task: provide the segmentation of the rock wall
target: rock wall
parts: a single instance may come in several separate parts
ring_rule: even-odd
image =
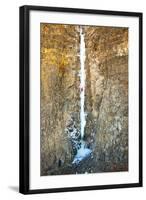
[[[64,131],[73,118],[75,123],[79,124],[79,81],[78,72],[80,68],[79,55],[79,35],[77,26],[63,25],[56,25],[46,24],[42,23],[40,29],[41,27],[41,175],[46,175],[48,172],[68,163],[70,163],[72,159],[73,153],[71,142],[68,138],[67,132]]]
[[[83,26],[83,30],[85,38],[86,52],[85,68],[86,72],[85,103],[85,111],[87,114],[84,140],[93,153],[93,159],[86,161],[79,166],[78,172],[83,173],[88,172],[88,163],[90,162],[90,172],[121,171],[128,170],[128,28],[123,28],[105,27]],[[76,153],[75,146],[79,144],[80,136],[80,92],[79,88],[80,84],[79,74],[80,68],[80,41],[79,26],[47,24],[43,23],[41,26],[41,110],[41,175],[54,174],[76,173],[77,169],[71,166],[72,160]]]
[[[100,167],[102,171],[117,171],[128,170],[128,28],[98,27],[96,28],[92,27],[85,27],[86,43],[86,53],[87,57],[86,61],[87,81],[87,86],[86,109],[89,113],[86,129],[86,133],[87,139],[94,150],[95,157],[96,161],[101,163]]]

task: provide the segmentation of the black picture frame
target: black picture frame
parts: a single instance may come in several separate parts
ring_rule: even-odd
[[[20,89],[20,119],[19,123],[20,127],[19,136],[19,151],[20,159],[19,165],[20,172],[19,177],[19,189],[20,193],[25,194],[45,193],[60,192],[75,191],[90,190],[109,189],[120,188],[141,187],[143,182],[142,169],[142,141],[143,143],[142,136],[142,41],[142,21],[143,17],[142,13],[136,12],[111,11],[103,10],[95,10],[85,9],[73,8],[53,7],[35,6],[29,5],[20,7],[20,19],[19,23],[20,30],[19,34],[20,34]],[[73,187],[64,188],[44,189],[39,189],[31,190],[29,186],[29,176],[30,178],[29,169],[29,139],[30,141],[29,134],[29,129],[30,125],[29,118],[30,111],[29,94],[30,90],[29,87],[30,83],[29,74],[29,63],[30,59],[29,52],[29,44],[30,40],[29,35],[29,29],[30,11],[33,10],[49,12],[54,11],[58,12],[77,13],[104,15],[108,15],[134,17],[139,17],[139,182],[137,183],[122,184],[106,185],[89,186]]]

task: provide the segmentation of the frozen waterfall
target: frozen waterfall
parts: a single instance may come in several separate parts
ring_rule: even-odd
[[[80,28],[80,116],[81,130],[80,128],[81,136],[81,146],[77,151],[77,153],[72,163],[75,164],[77,164],[85,158],[89,156],[91,153],[92,152],[91,149],[87,148],[84,139],[84,131],[86,123],[85,105],[85,82],[86,78],[85,69],[85,45],[84,34],[81,26]]]

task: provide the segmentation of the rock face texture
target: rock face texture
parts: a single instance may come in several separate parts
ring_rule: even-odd
[[[87,81],[86,88],[87,92],[86,103],[86,109],[89,113],[88,120],[87,118],[86,133],[85,134],[90,142],[94,139],[92,146],[94,149],[95,158],[97,162],[101,162],[101,171],[115,171],[128,170],[128,28],[96,27],[85,27],[86,43],[86,53],[87,57],[86,62],[86,71]]]
[[[78,28],[77,26],[63,25],[56,25],[46,24],[42,23],[41,26],[41,92],[41,175],[46,175],[47,171],[58,168],[62,165],[66,165],[71,162],[73,155],[73,151],[72,147],[71,142],[68,138],[68,135],[65,129],[71,122],[73,118],[75,124],[79,124],[79,81],[78,72],[80,67],[79,56],[79,39]]]
[[[86,73],[85,98],[85,111],[87,114],[84,140],[86,141],[87,146],[93,151],[92,158],[87,158],[91,161],[83,161],[77,168],[72,165],[72,161],[76,153],[75,145],[79,145],[80,135],[80,91],[79,87],[80,83],[79,75],[80,67],[80,41],[79,26],[69,25],[56,25],[43,23],[41,26],[41,102],[41,161],[41,175],[55,174],[82,173],[89,172],[124,171],[128,170],[128,28],[103,27],[89,26],[83,26],[83,30],[85,39],[86,53],[85,67]],[[88,164],[90,162],[90,168]]]

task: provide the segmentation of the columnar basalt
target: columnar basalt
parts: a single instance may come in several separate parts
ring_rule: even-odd
[[[80,68],[79,57],[79,30],[78,26],[64,25],[56,25],[46,24],[42,23],[41,26],[41,175],[46,175],[50,171],[56,169],[61,166],[64,166],[71,162],[73,155],[73,151],[71,143],[65,130],[70,121],[72,117],[78,126],[79,122],[79,112],[78,112],[80,104],[79,91],[79,81],[78,72]]]
[[[84,88],[85,93],[84,104],[84,111],[86,114],[86,124],[84,131],[83,139],[86,143],[86,147],[92,151],[92,155],[83,161],[77,166],[72,165],[73,160],[77,152],[77,147],[80,148],[81,132],[81,125],[80,112],[81,108],[80,99],[80,94],[83,89],[80,85],[80,72],[81,66],[80,59],[80,26],[76,25],[56,25],[43,23],[41,26],[41,111],[41,175],[60,174],[81,173],[90,172],[88,173],[105,172],[124,171],[128,170],[128,28],[112,27],[82,26],[82,33],[84,34],[85,50],[85,56],[84,67],[86,77]]]
[[[86,89],[87,93],[86,102],[86,109],[89,113],[87,120],[86,127],[86,132],[85,134],[90,144],[94,149],[95,159],[102,164],[99,165],[101,171],[115,171],[128,170],[128,28],[101,27],[85,27],[86,39],[86,51],[87,55],[86,66],[87,86]]]

